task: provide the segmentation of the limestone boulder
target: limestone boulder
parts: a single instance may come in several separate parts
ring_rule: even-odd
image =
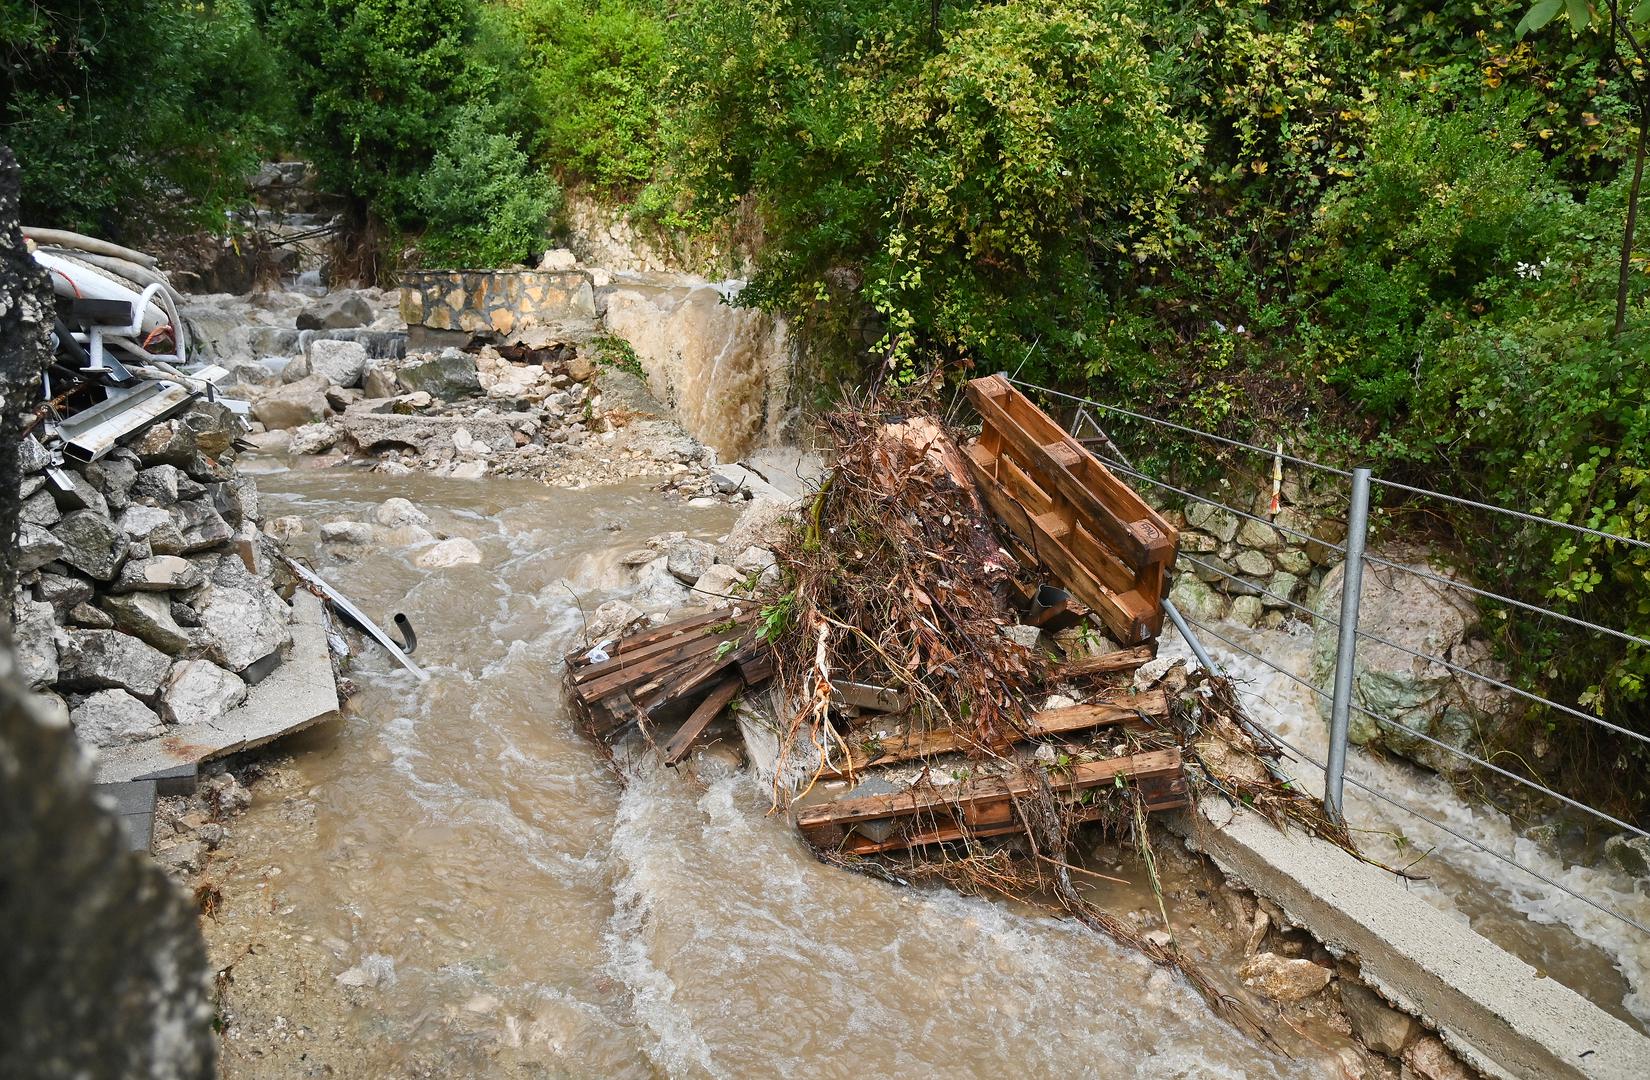
[[[1331,970],[1306,959],[1292,959],[1270,952],[1260,952],[1251,957],[1240,970],[1239,974],[1245,985],[1281,1002],[1288,1003],[1302,1001],[1323,990],[1330,983]]]
[[[718,597],[743,595],[748,592],[743,588],[748,575],[741,573],[731,565],[718,563],[712,566],[693,583],[694,590],[707,600],[712,601]]]
[[[67,546],[46,528],[25,522],[19,524],[17,563],[18,572],[25,573],[60,559],[67,553]]]
[[[479,564],[482,560],[482,552],[470,539],[455,537],[435,544],[420,554],[415,561],[418,566],[428,569],[435,569],[470,564]]]
[[[114,592],[184,590],[194,588],[202,583],[203,575],[200,569],[187,560],[176,555],[159,555],[148,558],[133,560],[124,565],[114,587]]]
[[[115,576],[126,556],[127,540],[107,515],[88,509],[67,514],[53,529],[52,533],[65,549],[58,559],[97,581],[111,581]]]
[[[186,630],[178,625],[172,614],[170,599],[164,594],[153,592],[108,593],[101,601],[101,607],[113,621],[115,627],[138,638],[159,650],[174,655],[181,653],[190,645],[191,639]]]
[[[643,617],[643,612],[631,604],[622,600],[609,600],[598,606],[592,614],[585,628],[585,642],[591,645],[616,638],[624,629]]]
[[[152,555],[178,555],[186,550],[183,534],[172,511],[164,507],[135,503],[121,513],[117,526],[130,543],[146,545]]]
[[[316,339],[309,344],[308,359],[311,372],[326,378],[331,385],[347,388],[360,386],[367,363],[367,353],[365,347],[357,342],[326,339]]]
[[[1360,641],[1354,689],[1354,704],[1390,721],[1384,724],[1355,708],[1351,715],[1350,738],[1356,743],[1380,747],[1444,773],[1462,770],[1465,760],[1412,734],[1420,733],[1453,747],[1468,749],[1481,729],[1492,728],[1515,715],[1513,699],[1436,663],[1410,655],[1414,651],[1501,679],[1506,674],[1479,635],[1479,614],[1466,593],[1398,570],[1364,574],[1359,627],[1402,648],[1371,640]],[[1316,686],[1331,686],[1337,635],[1330,621],[1338,621],[1344,582],[1344,563],[1328,572],[1315,598],[1315,631],[1310,671]],[[1382,557],[1450,581],[1458,575],[1455,570],[1394,552]],[[1327,722],[1330,706],[1326,699],[1318,707]]]
[[[671,544],[665,551],[667,569],[680,583],[692,585],[709,572],[716,559],[717,550],[714,546],[704,541],[684,537]]]
[[[392,497],[377,507],[374,512],[374,518],[381,525],[392,528],[407,526],[428,526],[431,522],[430,517],[410,501],[400,497]]]
[[[331,293],[314,301],[298,314],[295,321],[298,330],[322,330],[345,329],[364,326],[372,321],[373,315],[371,306],[360,296],[353,291]]]
[[[424,391],[438,399],[455,400],[480,393],[481,387],[476,362],[473,357],[456,348],[449,348],[436,355],[415,360],[400,367],[397,373],[398,383],[408,391]]]
[[[20,677],[34,690],[52,686],[59,678],[59,666],[55,609],[51,603],[20,597],[14,610],[13,645]]]
[[[693,596],[668,568],[668,558],[660,556],[640,566],[637,572],[637,591],[630,599],[635,606],[646,612],[668,612],[685,606],[693,601]]]
[[[207,658],[234,672],[241,672],[255,662],[286,646],[291,640],[290,626],[284,603],[272,593],[255,594],[239,587],[207,584],[194,599],[193,606],[200,620],[199,640]]]
[[[141,698],[153,698],[172,663],[168,656],[136,637],[119,631],[69,628],[63,632],[63,642],[59,654],[59,686],[70,691],[92,691],[106,689],[121,689]]]
[[[91,599],[94,594],[93,586],[89,582],[74,576],[50,573],[42,571],[35,585],[35,598],[48,603],[60,610],[68,608]]]
[[[173,667],[162,687],[160,705],[163,717],[171,724],[188,724],[215,721],[244,701],[247,695],[247,686],[239,676],[205,660],[186,660]]]
[[[179,499],[179,480],[187,476],[174,465],[161,464],[144,469],[136,475],[130,492],[131,496],[156,507],[168,507]]]
[[[787,519],[793,519],[801,502],[794,500],[759,498],[750,501],[730,531],[721,541],[718,550],[725,560],[732,561],[750,547],[771,548],[787,534],[790,526]]]
[[[253,416],[269,430],[278,430],[294,428],[324,419],[331,412],[325,393],[329,384],[324,376],[309,375],[294,383],[271,389],[260,395],[252,407]]]
[[[1373,990],[1360,984],[1344,981],[1340,985],[1340,998],[1354,1032],[1364,1044],[1377,1051],[1395,1057],[1401,1053],[1420,1028],[1414,1018],[1390,1006]]]
[[[1187,525],[1192,528],[1212,535],[1222,543],[1230,543],[1236,538],[1240,525],[1240,520],[1237,515],[1224,508],[1193,500],[1188,506],[1185,514]]]
[[[1207,623],[1224,617],[1227,611],[1228,600],[1192,573],[1176,575],[1169,597],[1181,612],[1190,620]]]
[[[212,503],[204,499],[183,500],[174,507],[174,513],[182,538],[180,553],[186,554],[209,549],[220,545],[234,536],[234,530],[217,511]]]
[[[158,737],[165,731],[160,717],[144,703],[123,690],[111,689],[93,693],[70,710],[70,722],[78,737],[85,743],[99,747],[115,747]]]

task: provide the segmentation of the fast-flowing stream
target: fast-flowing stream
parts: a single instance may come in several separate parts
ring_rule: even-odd
[[[267,513],[362,519],[388,496],[408,497],[434,517],[433,528],[477,542],[483,562],[429,572],[413,567],[411,552],[372,548],[347,563],[312,547],[315,566],[374,613],[408,612],[420,632],[417,656],[433,676],[422,686],[375,651],[358,657],[351,675],[360,689],[342,722],[302,738],[280,794],[261,796],[235,830],[244,849],[222,886],[236,897],[255,895],[278,922],[235,954],[254,953],[277,933],[311,942],[323,961],[308,983],[318,993],[350,1000],[330,1035],[294,1000],[283,1014],[250,991],[233,1023],[319,1044],[302,1054],[267,1041],[257,1053],[290,1053],[289,1067],[324,1062],[339,1075],[710,1076],[888,1076],[1295,1077],[1338,1075],[1310,1044],[1291,1057],[1255,1043],[1215,1017],[1191,989],[1093,932],[1060,920],[939,889],[903,889],[815,862],[751,776],[725,768],[693,774],[646,769],[623,785],[566,712],[559,687],[562,662],[588,610],[621,587],[618,557],[651,535],[681,528],[713,539],[731,523],[730,510],[672,507],[642,485],[565,492],[523,482],[388,478],[341,469],[261,475]],[[233,1036],[225,1048],[227,1075],[286,1075],[275,1059],[237,1048]]]

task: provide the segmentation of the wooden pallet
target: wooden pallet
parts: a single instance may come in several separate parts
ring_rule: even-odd
[[[755,637],[757,611],[749,607],[736,613],[725,610],[676,621],[622,639],[608,649],[608,660],[592,661],[587,649],[567,657],[566,689],[594,735],[611,741],[632,724],[639,724],[670,708],[704,698],[667,750],[667,759],[674,765],[741,689],[758,686],[773,676],[772,655]]]
[[[1148,726],[1168,719],[1168,703],[1162,690],[1152,690],[1140,694],[1118,691],[1084,704],[1041,711],[1033,716],[1020,738],[1026,740],[1074,735],[1109,726],[1122,725]],[[863,747],[852,747],[848,760],[820,774],[820,780],[839,779],[875,768],[929,758],[940,754],[980,749],[965,733],[952,729],[937,729],[929,731],[905,731],[877,741],[874,753]]]
[[[1163,601],[1178,540],[1177,532],[1130,488],[1003,377],[996,375],[968,382],[967,393],[983,420],[982,436],[966,449],[965,457],[986,504],[1005,529],[1022,561],[1044,567],[1080,602],[1094,611],[1120,643],[1134,645],[1154,640],[1163,625]]]
[[[1015,802],[1034,796],[1036,785],[1028,776],[985,777],[943,787],[927,787],[890,794],[842,798],[802,809],[797,816],[797,828],[815,847],[847,854],[866,855],[955,840],[1010,834],[1023,828]],[[1147,810],[1155,811],[1188,805],[1188,798],[1180,751],[1165,749],[1077,764],[1066,768],[1045,770],[1047,782],[1057,797],[1073,808],[1079,821],[1099,816],[1100,809],[1085,809],[1080,797],[1085,790],[1115,785],[1120,779],[1137,787],[1145,797]]]

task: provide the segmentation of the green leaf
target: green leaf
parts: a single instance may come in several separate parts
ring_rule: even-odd
[[[1589,0],[1565,0],[1566,14],[1574,32],[1579,33],[1590,26],[1592,21],[1592,9]]]
[[[1526,13],[1517,25],[1516,32],[1521,37],[1527,33],[1542,29],[1556,16],[1563,5],[1564,0],[1539,0]]]
[[[1638,23],[1643,23],[1650,22],[1650,0],[1642,0],[1633,10],[1630,16],[1630,21]]]

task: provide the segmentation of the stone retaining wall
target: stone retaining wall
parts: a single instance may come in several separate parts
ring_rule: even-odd
[[[402,281],[401,313],[408,326],[440,331],[458,331],[470,334],[493,333],[505,338],[529,328],[572,322],[590,322],[597,316],[593,282],[589,274],[578,270],[561,271],[511,270],[486,271],[454,270],[410,271]]]

